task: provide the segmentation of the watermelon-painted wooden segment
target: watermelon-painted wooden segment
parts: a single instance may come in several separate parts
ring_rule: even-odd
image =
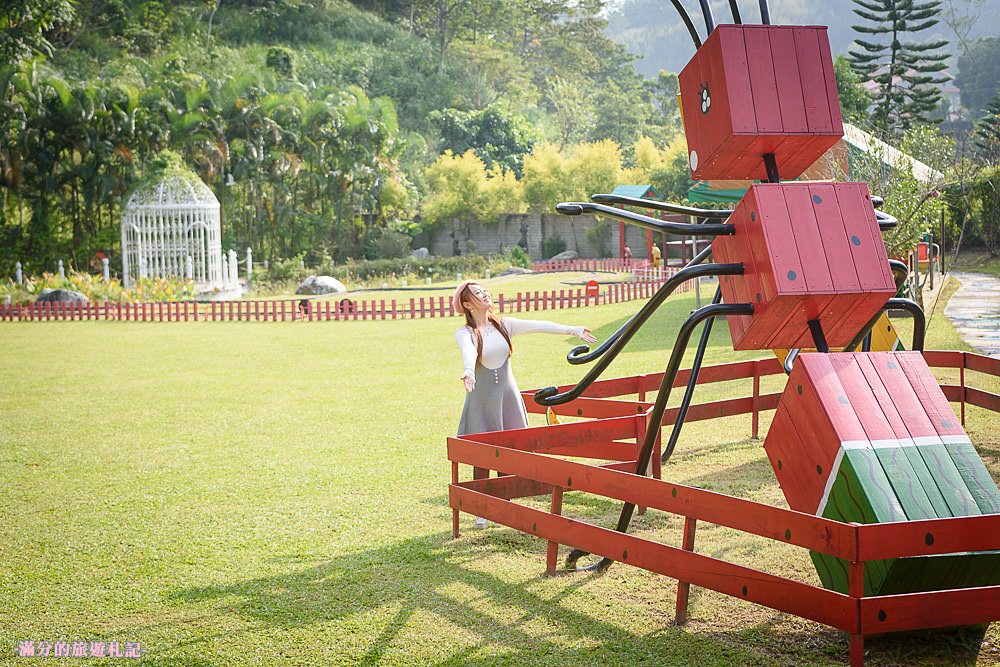
[[[712,245],[718,261],[744,263],[745,274],[722,281],[723,298],[726,303],[753,303],[754,314],[730,318],[730,330],[735,349],[812,348],[809,320],[819,319],[830,346],[845,346],[896,291],[866,184],[765,183],[752,185],[730,218],[736,234],[716,238]]]
[[[679,76],[683,117],[692,176],[698,179],[766,179],[763,154],[774,153],[781,178],[793,179],[799,176],[844,134],[826,27],[722,25],[715,29]]]
[[[1000,513],[1000,492],[973,448],[920,352],[884,352],[880,353],[803,353],[797,358],[764,446],[790,507],[844,522],[877,523]],[[977,552],[874,561],[865,565],[865,595],[891,594],[1000,583],[1000,552]],[[819,553],[811,553],[823,586],[843,592],[848,590],[848,563]]]

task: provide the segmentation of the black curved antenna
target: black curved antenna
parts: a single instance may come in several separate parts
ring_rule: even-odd
[[[730,7],[734,20],[735,24],[743,24],[741,17],[738,6],[738,0],[729,0]]]
[[[713,31],[715,27],[715,22],[709,0],[699,0],[706,26],[707,34],[710,35]]]
[[[762,22],[765,26],[771,24],[771,21],[768,4],[767,0],[759,0],[759,4]]]
[[[701,47],[702,43],[692,20],[686,10],[681,3],[680,0],[671,0],[674,7],[679,14],[687,29],[697,49]]]

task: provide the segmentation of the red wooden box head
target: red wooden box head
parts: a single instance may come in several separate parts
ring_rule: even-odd
[[[728,317],[734,349],[813,348],[808,320],[819,319],[830,347],[846,345],[896,291],[887,256],[866,183],[765,183],[752,185],[730,218],[736,234],[718,237],[712,242],[715,262],[744,263],[745,275],[722,277],[721,290],[725,303],[753,303],[754,315]]]
[[[692,177],[698,179],[767,179],[762,155],[774,152],[781,179],[790,180],[799,176],[844,134],[826,27],[722,25],[715,29],[679,76],[683,115]]]

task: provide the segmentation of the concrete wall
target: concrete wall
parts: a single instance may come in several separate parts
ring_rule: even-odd
[[[516,245],[521,245],[534,260],[544,259],[543,246],[546,238],[558,237],[564,240],[567,250],[575,250],[581,258],[617,257],[619,252],[619,223],[610,219],[604,222],[603,244],[596,243],[588,234],[598,223],[593,215],[569,216],[554,214],[527,213],[506,215],[496,225],[486,225],[476,222],[453,221],[452,225],[438,230],[432,235],[420,235],[414,240],[413,247],[426,246],[433,256],[463,255],[472,252],[487,255],[505,252]],[[646,258],[646,231],[631,225],[625,225],[625,239],[636,259]]]

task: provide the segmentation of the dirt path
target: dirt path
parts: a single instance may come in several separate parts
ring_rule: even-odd
[[[978,273],[953,272],[948,274],[956,279],[962,284],[951,297],[945,310],[945,314],[953,323],[964,341],[981,352],[993,356],[1000,356],[1000,278],[991,275]]]

